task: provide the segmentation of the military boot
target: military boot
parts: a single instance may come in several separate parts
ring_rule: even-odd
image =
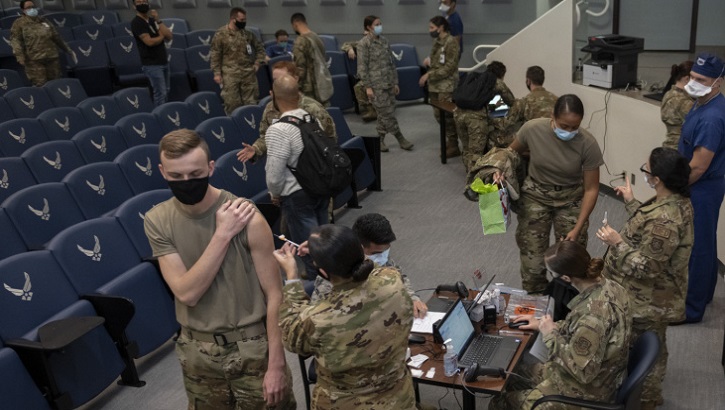
[[[457,144],[457,141],[455,142],[448,141],[446,151],[446,158],[453,158],[461,155],[461,153]]]
[[[399,132],[395,134],[395,138],[396,138],[401,148],[402,149],[407,150],[411,150],[414,146],[414,144],[407,140],[402,134],[402,133]]]
[[[385,135],[381,135],[379,136],[380,140],[380,151],[383,152],[388,152],[389,150],[384,141],[385,137]]]

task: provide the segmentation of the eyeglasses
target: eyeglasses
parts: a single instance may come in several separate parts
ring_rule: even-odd
[[[649,171],[645,169],[646,163],[645,163],[640,167],[640,171],[647,174],[651,175],[653,174]]]

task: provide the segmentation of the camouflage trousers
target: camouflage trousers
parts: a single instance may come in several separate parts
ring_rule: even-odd
[[[670,148],[677,150],[678,148],[679,142],[681,135],[679,129],[682,127],[678,127],[678,132],[673,132],[668,129],[665,139],[662,145],[663,147]]]
[[[289,367],[286,368],[287,382],[287,393],[283,402],[273,407],[268,407],[264,401],[262,387],[268,363],[268,342],[265,335],[220,346],[214,343],[192,340],[182,332],[176,344],[176,351],[182,368],[184,383],[189,401],[188,410],[234,409],[240,410],[273,408],[283,410],[296,410],[296,404],[292,390],[292,379]]]
[[[583,190],[581,185],[562,187],[540,184],[527,177],[521,188],[521,196],[518,202],[518,224],[516,232],[516,240],[520,251],[522,286],[527,292],[541,292],[547,286],[546,270],[543,254],[550,245],[550,238],[552,225],[554,229],[555,240],[559,240],[567,235],[575,226],[581,209]],[[586,247],[588,238],[588,222],[586,222],[580,234],[578,242]]]
[[[444,112],[446,124],[446,134],[447,146],[452,147],[458,147],[458,137],[456,131],[455,121],[452,113]],[[452,101],[452,93],[429,92],[429,100]],[[433,109],[435,118],[438,123],[440,123],[440,110],[434,107]]]
[[[401,132],[395,115],[396,104],[394,88],[384,89],[373,88],[374,96],[371,102],[377,114],[377,118],[376,131],[379,136],[383,136],[389,133],[395,135]]]
[[[488,151],[487,146],[489,134],[492,130],[486,110],[475,111],[457,108],[453,115],[455,122],[457,133],[462,145],[462,158],[467,174],[474,165],[476,161]]]
[[[24,68],[27,77],[33,86],[39,87],[43,85],[47,82],[61,77],[61,69],[58,57],[52,59],[26,60]]]
[[[365,89],[362,84],[359,80],[354,86],[354,91],[360,114],[364,119],[375,119],[377,116],[375,109],[368,99]]]
[[[221,96],[223,101],[226,114],[229,115],[237,108],[244,105],[256,105],[258,101],[259,89],[256,75],[251,75],[227,74],[222,76],[222,85]]]
[[[494,397],[489,403],[488,410],[527,410],[531,409],[534,403],[545,395],[535,386],[544,381],[544,364],[540,362],[531,355],[525,354],[524,359],[519,362],[513,371],[517,375],[511,375],[505,389],[500,396]],[[558,409],[566,409],[567,407],[560,404],[550,403],[545,403],[537,407],[537,409],[551,410]]]
[[[669,356],[666,342],[666,331],[669,323],[661,322],[642,321],[634,320],[632,325],[631,348],[640,336],[647,331],[653,331],[658,337],[660,344],[660,352],[653,368],[645,379],[641,397],[641,402],[663,403],[662,388],[662,383],[665,377],[667,365],[668,357]]]

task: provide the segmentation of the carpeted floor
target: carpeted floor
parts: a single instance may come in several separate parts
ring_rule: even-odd
[[[470,285],[469,275],[475,268],[497,276],[495,281],[520,287],[518,250],[514,241],[515,217],[507,234],[483,236],[477,205],[463,198],[464,170],[458,157],[443,165],[439,162],[438,129],[430,107],[419,104],[408,104],[399,107],[397,114],[402,131],[416,146],[412,152],[402,151],[390,135],[387,142],[391,152],[383,154],[383,191],[361,194],[361,209],[344,209],[337,214],[337,223],[350,226],[359,215],[369,212],[378,212],[388,217],[398,238],[391,249],[391,256],[407,273],[416,289],[430,288],[442,283],[453,283],[459,279]],[[668,328],[669,366],[664,385],[665,404],[660,409],[721,409],[725,400],[725,379],[722,364],[725,293],[721,279],[715,297],[702,323]],[[139,361],[139,370],[147,385],[141,389],[113,386],[83,409],[182,409],[187,405],[178,364],[171,342]],[[622,202],[601,193],[590,222],[597,227],[607,210],[610,225],[618,229],[625,223],[626,215]],[[462,393],[430,386],[421,386],[422,402],[435,405],[451,410],[459,408]],[[345,115],[354,133],[361,135],[375,135],[375,123],[364,124],[354,113]],[[304,397],[296,357],[288,354],[288,360],[295,376],[295,393],[300,409],[304,408]],[[606,249],[590,230],[589,252],[600,257]],[[487,399],[478,399],[477,408],[486,408]],[[420,293],[424,300],[431,294],[428,290]],[[649,153],[642,153],[643,161]]]

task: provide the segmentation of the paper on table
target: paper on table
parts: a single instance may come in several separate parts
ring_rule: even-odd
[[[445,316],[445,312],[432,312],[428,311],[425,317],[415,319],[412,327],[411,332],[418,333],[433,334],[433,323],[441,319]]]

